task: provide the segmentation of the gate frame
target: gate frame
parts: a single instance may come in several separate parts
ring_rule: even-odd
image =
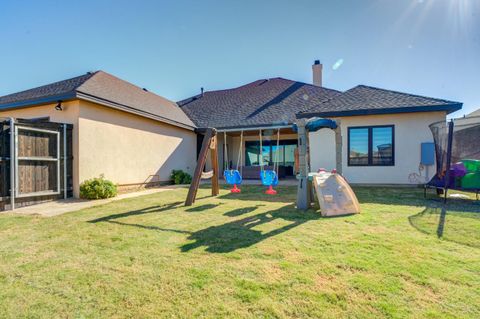
[[[18,173],[15,176],[15,185],[14,189],[16,198],[35,197],[41,196],[58,195],[61,193],[60,172],[60,163],[61,159],[60,150],[60,132],[51,130],[44,129],[34,128],[23,126],[20,124],[15,126],[15,146],[15,169],[14,171]],[[40,192],[22,193],[22,195],[19,191],[19,176],[18,171],[19,161],[29,161],[52,162],[56,162],[56,166],[57,184],[56,191],[51,192],[49,191]],[[19,130],[42,133],[54,135],[56,136],[56,157],[51,159],[47,158],[37,157],[19,157],[18,154],[18,136]],[[66,161],[64,161],[64,172],[66,169]]]
[[[63,180],[63,199],[67,199],[69,190],[72,185],[68,183],[68,176],[69,168],[72,169],[73,153],[68,157],[68,132],[72,130],[73,124],[44,121],[38,122],[40,127],[31,127],[36,123],[35,119],[16,119],[12,117],[0,117],[0,119],[9,123],[8,135],[9,133],[9,152],[8,156],[3,157],[2,161],[10,162],[9,174],[10,186],[8,192],[10,194],[0,198],[0,200],[10,204],[9,210],[15,210],[17,203],[17,198],[30,198],[47,196],[58,196],[52,199],[60,199],[59,195],[62,194],[62,178]],[[52,162],[57,162],[57,186],[55,191],[51,192],[37,192],[20,194],[19,190],[18,161],[25,160],[30,161],[34,160]],[[56,144],[57,153],[55,158],[31,157],[18,157],[18,132],[23,130],[35,132],[41,132],[56,135],[57,139],[57,146]],[[47,124],[54,124],[57,128],[52,127]],[[63,152],[61,152],[61,143],[63,144]],[[70,143],[74,142],[70,136]],[[61,136],[63,133],[63,141]],[[75,173],[71,170],[71,174]],[[61,175],[63,172],[63,179]],[[63,159],[63,165],[61,162]]]

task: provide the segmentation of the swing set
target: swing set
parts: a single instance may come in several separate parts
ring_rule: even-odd
[[[243,131],[241,131],[240,139],[239,148],[236,166],[235,170],[229,169],[228,152],[227,145],[226,140],[227,142],[227,136],[225,131],[224,134],[224,178],[227,184],[234,186],[230,191],[233,193],[240,193],[241,189],[236,186],[241,185],[242,179],[242,168],[241,163],[242,155]],[[239,170],[240,167],[240,172]]]
[[[360,209],[356,196],[346,180],[341,176],[342,162],[342,141],[340,121],[320,118],[313,118],[309,119],[298,119],[291,129],[298,134],[298,152],[295,158],[295,165],[298,169],[297,178],[298,182],[296,208],[302,210],[306,210],[311,206],[314,196],[313,187],[323,216],[337,216],[341,215],[359,213]],[[198,130],[197,133],[204,133],[203,141],[193,179],[186,199],[185,206],[191,206],[194,202],[201,179],[211,179],[212,187],[212,196],[219,195],[218,174],[217,132],[213,127],[205,130]],[[309,147],[309,133],[315,132],[323,128],[329,128],[335,132],[336,164],[337,169],[328,174],[326,171],[310,172]],[[263,131],[259,128],[259,153],[260,179],[263,185],[268,187],[265,193],[271,195],[278,194],[273,187],[278,185],[279,164],[280,128],[278,128],[276,134],[276,145],[273,169],[266,169],[263,153]],[[242,181],[242,156],[244,135],[242,130],[240,136],[240,143],[236,166],[236,169],[230,168],[228,160],[227,135],[224,131],[224,177],[227,184],[232,185],[231,193],[241,193],[239,186]],[[204,172],[207,157],[209,150],[211,154],[212,170],[208,172]],[[272,131],[271,137],[275,136]]]
[[[264,193],[271,195],[277,194],[277,191],[273,187],[278,185],[278,154],[280,135],[280,129],[277,129],[277,140],[275,158],[273,168],[272,170],[265,169],[265,166],[263,154],[263,142],[262,131],[260,128],[259,133],[260,149],[259,147],[260,169],[261,167],[260,178],[262,185],[269,187]],[[225,131],[224,133],[224,176],[226,183],[234,186],[231,190],[232,193],[240,193],[241,189],[237,187],[242,183],[242,161],[243,131],[240,132],[240,140],[238,153],[236,167],[235,169],[230,169],[229,167],[227,143],[226,144],[227,136]]]
[[[277,141],[276,148],[275,157],[273,165],[273,170],[268,170],[264,169],[263,146],[262,130],[259,130],[260,150],[259,148],[260,164],[261,169],[260,174],[260,178],[263,186],[268,186],[268,188],[265,192],[266,194],[273,195],[277,194],[277,191],[272,188],[278,185],[278,172],[279,168],[278,161],[279,148],[280,134],[280,129],[277,129]]]
[[[197,164],[189,189],[185,203],[185,206],[191,206],[195,201],[200,182],[203,179],[210,179],[212,187],[212,196],[216,196],[219,194],[218,169],[217,135],[217,131],[213,128],[208,128],[204,130],[198,130],[197,133],[204,133],[204,135],[201,149],[198,157]],[[204,170],[209,152],[211,156],[212,170],[204,172]]]
[[[218,172],[217,132],[214,128],[209,128],[204,130],[198,130],[198,133],[203,133],[204,135],[202,146],[199,155],[196,167],[185,203],[185,206],[190,206],[194,203],[201,179],[210,179],[212,183],[212,196],[219,195]],[[280,133],[280,129],[277,129],[277,134],[276,151],[274,163],[272,170],[265,169],[265,165],[263,155],[263,142],[262,131],[260,128],[259,133],[260,146],[259,150],[260,166],[260,178],[263,186],[269,186],[265,193],[271,195],[277,194],[277,192],[273,187],[278,185],[278,173],[279,167],[278,162]],[[242,182],[242,161],[243,131],[241,131],[240,138],[239,149],[237,158],[236,169],[229,169],[227,142],[226,144],[227,136],[224,131],[224,176],[226,183],[233,186],[231,193],[240,193],[241,189],[238,187]],[[207,172],[204,171],[209,151],[211,155],[212,170]]]

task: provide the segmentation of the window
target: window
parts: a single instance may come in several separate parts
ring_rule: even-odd
[[[245,165],[248,166],[254,166],[259,165],[259,149],[260,147],[259,142],[245,142]]]
[[[348,166],[394,166],[394,126],[353,127],[348,128]]]
[[[263,165],[273,165],[273,162],[276,161],[278,165],[289,166],[293,167],[294,163],[294,153],[297,146],[297,140],[280,140],[278,147],[276,140],[265,141],[265,139],[262,143]],[[245,141],[245,162],[246,166],[255,166],[260,165],[261,157],[260,159],[259,153],[260,145],[259,141]]]

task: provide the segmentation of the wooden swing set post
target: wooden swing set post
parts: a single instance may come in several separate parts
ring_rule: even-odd
[[[219,174],[218,163],[217,140],[217,131],[213,128],[208,128],[205,132],[204,138],[202,143],[202,147],[198,158],[197,163],[192,181],[190,185],[187,197],[185,202],[185,206],[191,206],[195,201],[195,200],[202,176],[203,168],[204,170],[209,150],[211,154],[212,168],[213,173],[211,177],[212,189],[212,196],[217,196],[219,193]]]
[[[212,184],[212,196],[216,196],[219,195],[219,173],[218,158],[217,141],[217,137],[216,135],[212,137],[210,145],[210,149],[211,159],[213,174],[211,182]]]

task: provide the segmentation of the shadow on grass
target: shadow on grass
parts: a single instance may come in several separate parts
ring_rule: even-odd
[[[207,210],[212,209],[222,204],[220,203],[218,204],[206,204],[198,206],[196,206],[189,208],[184,211],[188,212],[199,212]]]
[[[186,244],[181,247],[181,252],[186,252],[204,246],[206,247],[206,251],[213,253],[226,253],[234,251],[238,249],[249,247],[273,236],[283,233],[309,221],[319,219],[320,215],[312,211],[304,212],[296,211],[293,204],[279,209],[262,213],[216,226],[212,226],[192,233],[187,239],[195,241],[192,243]],[[280,219],[291,222],[288,225],[265,232],[253,229],[254,227],[272,222],[277,219]]]
[[[108,220],[110,221],[106,221],[106,222],[123,226],[128,226],[151,230],[166,232],[171,232],[183,234],[191,234],[192,232],[174,229],[157,227],[158,226],[146,225],[137,224],[129,223],[125,223],[112,220]]]
[[[428,204],[441,204],[443,201],[443,197],[428,193],[427,199],[424,198],[423,188],[415,187],[369,187],[354,186],[353,189],[360,203],[364,204],[399,205],[406,206],[424,206]],[[296,186],[277,186],[278,195],[269,195],[265,194],[266,187],[255,185],[243,185],[241,193],[225,193],[219,196],[219,198],[227,200],[258,201],[286,203],[294,203],[296,200]],[[449,198],[449,203],[453,205],[475,205],[480,202],[470,199]],[[222,189],[228,189],[225,185]]]
[[[254,211],[258,208],[266,205],[254,205],[256,206],[245,207],[232,210],[225,213],[224,212],[224,216],[232,217],[236,217],[242,215],[247,214]]]
[[[425,234],[430,235],[434,235],[438,238],[464,245],[480,248],[480,205],[464,205],[457,203],[449,205],[440,204],[427,206],[424,210],[417,214],[407,217],[412,227]]]
[[[90,223],[94,223],[110,221],[116,219],[132,216],[155,213],[161,212],[178,208],[183,202],[175,202],[173,203],[172,203],[160,206],[153,206],[141,209],[140,210],[130,211],[122,213],[114,214],[102,217],[93,220],[87,221]]]
[[[276,202],[287,203],[291,203],[295,202],[296,196],[296,186],[279,186],[275,188],[278,193],[275,195],[269,195],[264,193],[267,188],[263,186],[253,185],[243,185],[241,189],[243,191],[240,193],[230,193],[224,194],[219,196],[219,198],[228,200],[233,199],[233,200],[254,201]],[[222,189],[230,189],[223,186]]]

